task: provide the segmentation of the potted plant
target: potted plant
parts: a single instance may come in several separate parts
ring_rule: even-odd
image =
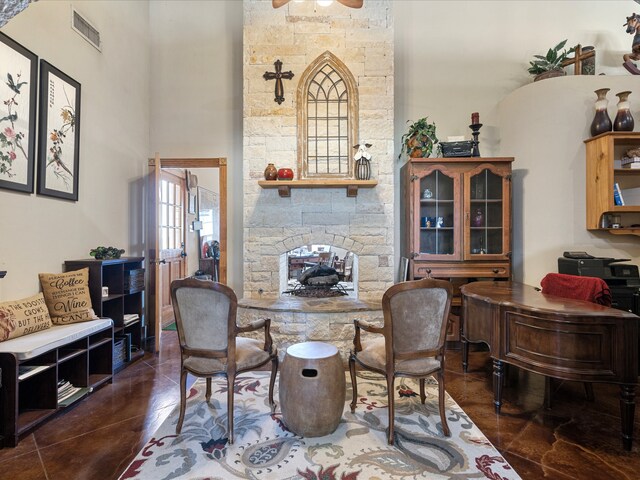
[[[434,146],[439,142],[436,136],[436,124],[427,122],[428,117],[424,117],[416,121],[410,125],[407,132],[403,135],[401,140],[402,144],[400,153],[398,158],[401,158],[404,151],[410,157],[414,157],[421,158],[428,157],[432,154]]]
[[[573,47],[568,50],[562,50],[568,40],[565,39],[554,47],[549,49],[546,56],[538,55],[533,55],[536,60],[530,61],[530,66],[528,70],[530,74],[535,75],[534,82],[545,78],[548,78],[567,75],[563,68],[562,64],[575,49]]]

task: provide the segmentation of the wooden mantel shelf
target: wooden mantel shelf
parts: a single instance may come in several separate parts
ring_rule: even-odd
[[[291,192],[291,188],[346,188],[347,192],[347,197],[357,197],[358,188],[373,188],[378,184],[377,180],[334,179],[336,180],[318,179],[309,179],[305,180],[293,180],[289,181],[283,180],[274,180],[272,181],[262,180],[257,183],[263,188],[270,189],[277,188],[279,193],[280,197],[290,197]]]

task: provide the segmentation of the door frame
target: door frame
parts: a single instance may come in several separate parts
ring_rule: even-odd
[[[205,168],[218,168],[220,208],[220,248],[219,281],[226,284],[227,279],[227,157],[201,158],[161,158],[157,152],[154,158],[148,158],[149,175],[148,181],[147,243],[146,247],[149,276],[149,298],[147,303],[148,319],[153,322],[155,341],[155,351],[159,354],[161,337],[160,298],[161,288],[159,270],[157,227],[158,227],[158,214],[157,203],[159,196],[159,171],[164,168],[190,169]]]

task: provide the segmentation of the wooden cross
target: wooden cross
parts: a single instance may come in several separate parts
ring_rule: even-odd
[[[274,64],[275,68],[275,72],[265,72],[263,76],[264,80],[269,80],[276,79],[275,88],[275,97],[274,101],[280,105],[284,100],[284,91],[283,87],[282,78],[287,79],[292,79],[294,75],[292,71],[282,72],[282,62],[278,59]]]

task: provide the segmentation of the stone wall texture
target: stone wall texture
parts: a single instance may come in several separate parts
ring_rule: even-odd
[[[396,270],[394,262],[393,102],[393,26],[391,2],[387,0],[366,0],[362,9],[352,9],[335,2],[329,7],[318,7],[315,1],[291,2],[278,9],[273,9],[271,0],[244,0],[243,143],[244,298],[276,298],[280,295],[279,256],[287,251],[305,244],[330,244],[352,250],[359,256],[359,299],[379,301],[383,293],[394,281]],[[262,189],[258,184],[268,163],[297,170],[297,116],[296,93],[300,77],[309,64],[327,50],[344,62],[356,79],[359,93],[359,139],[372,144],[372,178],[379,182],[375,188],[359,190],[357,197],[346,197],[346,189],[292,189],[290,198],[281,198],[276,189]],[[274,101],[274,81],[265,81],[263,73],[274,70],[274,61],[283,61],[283,71],[293,71],[293,80],[283,80],[285,101],[280,105]]]

